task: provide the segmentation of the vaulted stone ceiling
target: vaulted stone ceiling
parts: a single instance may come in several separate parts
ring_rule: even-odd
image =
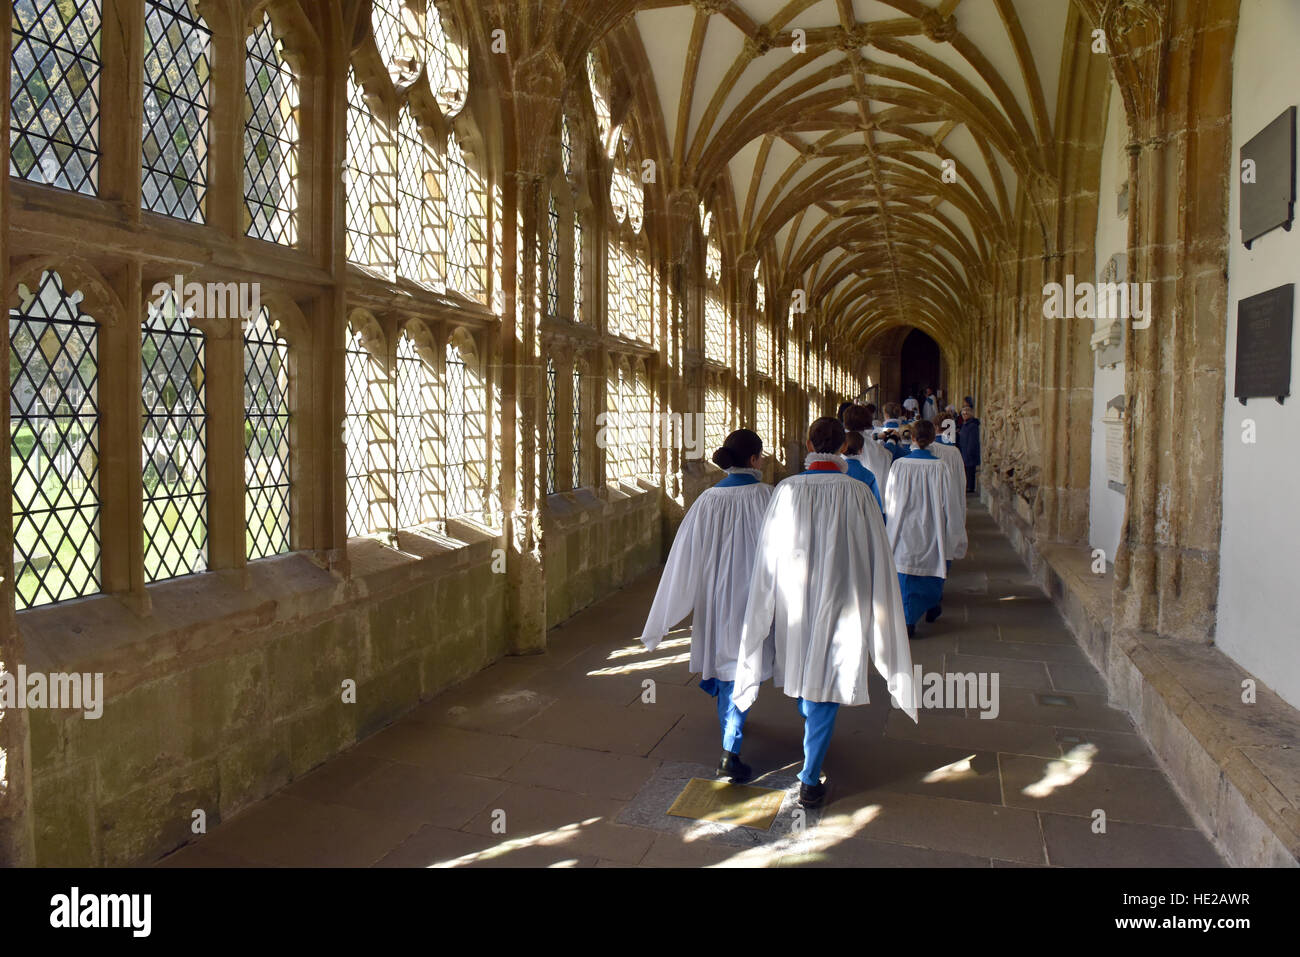
[[[670,161],[671,184],[695,188],[706,202],[731,209],[733,254],[760,251],[769,277],[782,289],[805,288],[823,320],[858,343],[898,323],[920,326],[945,343],[968,314],[999,250],[1013,248],[1019,184],[1034,205],[1049,194],[1057,166],[1055,121],[1066,34],[1080,27],[1069,0],[632,0],[604,5],[603,18],[612,46],[626,53],[634,45],[654,84],[645,96],[662,111],[658,148]],[[944,181],[944,161],[951,161],[955,182]],[[805,53],[793,52],[798,38],[806,40]]]

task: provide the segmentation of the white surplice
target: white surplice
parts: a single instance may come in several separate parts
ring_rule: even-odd
[[[882,496],[885,489],[889,471],[893,460],[892,454],[873,438],[872,433],[858,433],[863,435],[864,444],[862,453],[852,457],[857,459],[861,464],[872,472]]]
[[[760,482],[707,489],[689,509],[677,532],[640,640],[652,651],[671,628],[693,612],[690,669],[705,679],[734,680],[744,617],[760,531],[773,488]],[[728,472],[748,474],[754,470],[735,469]]]
[[[893,462],[885,495],[885,508],[889,516],[888,535],[897,571],[902,574],[947,578],[947,561],[954,557],[959,537],[954,520],[950,519],[955,510],[952,500],[954,492],[949,467],[938,456],[913,453]],[[963,526],[959,538],[966,537]]]
[[[881,513],[868,485],[842,473],[804,473],[784,479],[777,487],[764,521],[749,597],[732,702],[743,711],[757,698],[768,631],[773,631],[775,644],[774,682],[791,697],[850,705],[868,704],[868,675],[872,664],[885,679],[896,703],[916,721],[910,652],[899,585]]]
[[[949,558],[956,560],[965,558],[968,547],[968,538],[966,528],[966,501],[965,488],[966,479],[964,463],[959,449],[954,445],[949,445],[935,440],[928,448],[948,466],[953,486],[950,502],[952,511],[950,519],[957,535]]]

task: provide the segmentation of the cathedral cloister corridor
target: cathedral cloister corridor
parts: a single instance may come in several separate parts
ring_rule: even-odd
[[[636,640],[655,588],[653,573],[579,614],[554,632],[546,655],[504,659],[161,862],[176,867],[323,866],[443,867],[716,866],[957,867],[1045,866],[1086,867],[1220,867],[1220,862],[1126,716],[1105,702],[1105,685],[985,511],[974,511],[970,557],[954,569],[944,616],[914,650],[914,662],[929,672],[997,671],[1002,677],[1001,714],[985,721],[976,709],[925,715],[918,726],[890,706],[882,681],[872,688],[872,704],[843,714],[826,769],[836,783],[832,799],[803,833],[723,828],[663,814],[686,779],[710,773],[718,730],[686,665],[687,629],[649,653]],[[761,694],[746,731],[746,756],[761,772],[756,785],[787,788],[798,765],[800,724],[790,698]],[[1091,809],[1109,808],[1107,837],[1092,833]],[[646,701],[645,679],[654,680],[654,703]],[[504,830],[493,831],[493,813],[503,815]]]
[[[1300,229],[1295,229],[1300,0],[12,0],[1,5],[0,287],[6,302],[0,429],[0,809],[0,880],[71,895],[43,922],[76,929],[74,890],[122,872],[160,889],[246,868],[252,897],[275,867],[349,868],[344,880],[441,880],[464,867],[986,867],[988,888],[1010,887],[1012,866],[1051,868],[1026,893],[1057,893],[1095,867],[1204,875],[1210,890],[1300,865],[1300,630],[1295,612],[1300,405],[1292,390]]]

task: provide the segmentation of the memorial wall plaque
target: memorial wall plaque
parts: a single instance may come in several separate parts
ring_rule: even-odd
[[[1287,284],[1239,301],[1238,310],[1234,395],[1244,406],[1249,398],[1274,397],[1281,404],[1290,393],[1293,319],[1295,284]]]
[[[1296,194],[1296,107],[1291,106],[1241,147],[1240,180],[1240,225],[1242,242],[1248,250],[1254,240],[1279,226],[1289,231],[1293,219]]]

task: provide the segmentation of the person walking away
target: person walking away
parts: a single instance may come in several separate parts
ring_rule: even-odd
[[[868,704],[868,674],[872,665],[886,680],[891,696],[913,721],[917,720],[911,661],[897,577],[883,520],[867,485],[846,475],[847,463],[838,453],[846,438],[841,424],[832,418],[815,420],[808,435],[806,470],[778,484],[763,523],[746,611],[732,702],[743,710],[754,704],[763,676],[764,647],[771,632],[775,646],[774,684],[796,701],[805,720],[803,768],[800,772],[799,803],[805,807],[820,807],[828,790],[821,773],[839,706]]]
[[[762,441],[754,431],[743,429],[732,432],[713,456],[714,463],[728,474],[721,482],[704,492],[688,509],[672,545],[641,639],[647,650],[654,650],[671,628],[693,612],[690,670],[703,676],[699,687],[715,698],[722,737],[722,753],[716,774],[738,784],[752,778],[752,769],[739,760],[747,708],[734,705],[733,688],[752,573],[764,516],[774,489],[761,482]],[[772,674],[772,645],[756,638],[758,648],[752,674],[762,681]]]

